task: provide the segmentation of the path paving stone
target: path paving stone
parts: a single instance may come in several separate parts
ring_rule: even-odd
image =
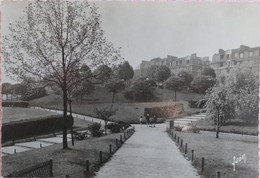
[[[147,127],[144,124],[143,126],[135,125],[136,130],[135,134],[128,139],[125,143],[113,156],[111,160],[103,166],[97,174],[96,177],[99,178],[111,177],[112,178],[195,178],[199,177],[197,174],[196,170],[192,167],[190,162],[183,157],[173,141],[169,137],[166,132],[166,124],[157,124],[155,128]]]
[[[10,146],[6,147],[2,147],[2,153],[13,154],[15,153],[14,150],[16,150],[16,154],[17,153],[26,151],[31,150],[31,149],[23,147],[15,146]]]
[[[50,143],[62,143],[63,142],[63,138],[59,137],[52,137],[50,138],[38,139],[36,140]],[[70,141],[72,140],[68,138],[67,140]]]
[[[52,143],[48,143],[39,141],[31,141],[33,142],[28,142],[15,144],[16,146],[20,146],[32,148],[40,148],[40,146],[45,147],[53,145]]]

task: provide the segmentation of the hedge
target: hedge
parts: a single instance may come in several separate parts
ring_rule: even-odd
[[[3,101],[2,104],[3,107],[28,107],[29,105],[29,103],[24,101]]]
[[[26,138],[40,135],[62,130],[63,120],[63,116],[50,116],[48,117],[35,119],[18,121],[13,122],[5,123],[2,124],[2,142]],[[67,128],[70,128],[73,124],[73,118],[72,118],[68,116],[68,121]]]
[[[144,115],[145,117],[148,113],[150,116],[151,117],[155,115],[158,117],[173,117],[182,112],[183,110],[183,105],[181,104],[177,104],[173,105],[169,105],[160,107],[146,108],[144,110]]]

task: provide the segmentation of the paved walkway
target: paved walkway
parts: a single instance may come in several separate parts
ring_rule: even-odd
[[[190,162],[185,159],[178,149],[173,141],[167,136],[166,129],[166,124],[158,124],[156,128],[150,128],[145,125],[143,125],[141,129],[139,125],[135,126],[136,130],[135,134],[129,139],[126,142],[113,156],[111,160],[102,167],[95,177],[99,178],[109,177],[112,178],[195,178],[199,177],[197,174],[196,170],[192,167]]]

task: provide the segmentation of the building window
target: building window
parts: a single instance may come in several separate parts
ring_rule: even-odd
[[[239,56],[239,58],[243,58],[244,57],[244,53],[240,53]]]
[[[223,59],[224,57],[224,55],[220,55],[220,59]]]
[[[182,61],[180,61],[180,65],[182,65]]]
[[[188,61],[187,59],[186,64],[189,64],[189,60]]]
[[[170,62],[170,66],[172,67],[172,62]]]
[[[234,65],[237,65],[237,61],[234,61]]]
[[[253,52],[251,52],[253,51],[249,52],[249,56],[252,57],[253,56]]]
[[[220,67],[223,67],[223,62],[221,62],[220,65]]]
[[[231,58],[230,57],[229,53],[228,55],[227,53],[227,59]]]
[[[238,53],[235,53],[235,58],[238,58]]]
[[[178,66],[178,61],[176,61],[176,66]]]

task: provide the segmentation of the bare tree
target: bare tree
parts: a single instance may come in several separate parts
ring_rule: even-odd
[[[63,97],[64,118],[63,129],[63,149],[68,148],[67,139],[67,127],[66,129],[68,91],[80,82],[83,78],[77,76],[77,68],[83,64],[87,64],[90,68],[94,69],[101,65],[108,64],[121,59],[119,52],[104,36],[100,25],[101,21],[95,5],[91,5],[86,1],[73,2],[57,0],[51,1],[37,1],[29,4],[25,12],[26,14],[13,24],[10,24],[10,35],[6,36],[3,41],[3,49],[4,65],[7,73],[14,79],[22,79],[25,77],[32,77],[37,81],[43,81],[50,85],[55,85],[61,89]]]

